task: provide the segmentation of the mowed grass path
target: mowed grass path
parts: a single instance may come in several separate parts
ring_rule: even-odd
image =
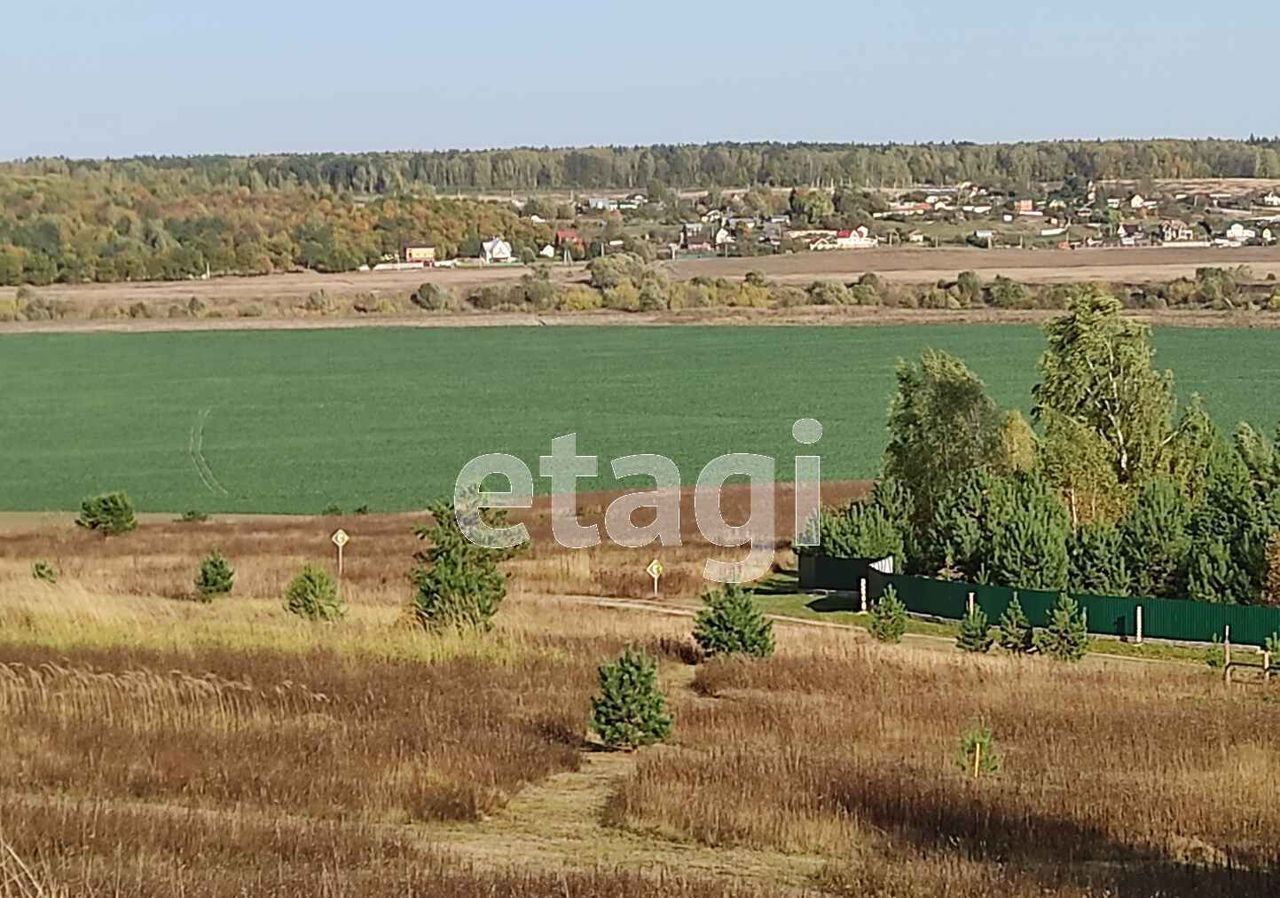
[[[73,509],[86,494],[125,488],[142,510],[315,513],[332,504],[383,511],[412,509],[449,492],[460,466],[481,453],[510,452],[530,462],[538,489],[537,461],[557,434],[579,433],[579,452],[601,456],[600,489],[618,486],[608,472],[609,459],[633,453],[662,453],[675,460],[688,483],[714,455],[752,451],[776,457],[778,479],[791,479],[795,445],[790,428],[798,417],[817,417],[827,428],[819,448],[827,479],[874,476],[885,443],[885,419],[897,361],[934,346],[960,355],[981,375],[1001,404],[1027,408],[1043,337],[1036,327],[963,325],[868,328],[592,328],[370,329],[286,332],[0,335],[0,510]],[[1158,362],[1174,369],[1182,397],[1199,390],[1225,427],[1246,418],[1270,432],[1280,417],[1280,334],[1261,331],[1188,329],[1157,332]]]

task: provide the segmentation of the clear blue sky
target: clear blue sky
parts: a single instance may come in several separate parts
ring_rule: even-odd
[[[0,159],[32,155],[115,156],[150,153],[317,151],[769,139],[862,141],[1001,140],[1062,137],[1229,136],[1280,132],[1280,101],[1272,45],[1280,30],[1280,5],[1271,0],[1166,0],[1162,3],[912,0],[805,3],[651,1],[568,4],[507,0],[471,3],[232,0],[203,4],[128,0],[13,3],[4,14],[4,91]]]

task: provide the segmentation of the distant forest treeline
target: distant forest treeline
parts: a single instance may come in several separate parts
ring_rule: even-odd
[[[301,186],[362,194],[388,194],[427,188],[438,190],[527,190],[718,186],[817,186],[835,184],[881,187],[972,181],[1012,189],[1075,175],[1088,179],[1145,179],[1225,177],[1280,177],[1280,138],[1237,140],[1055,141],[984,145],[964,143],[896,145],[739,143],[572,149],[536,149],[254,156],[144,157],[120,161],[40,160],[16,164],[18,170],[51,174],[101,173],[147,182],[166,172],[195,187],[246,187],[252,190]]]
[[[214,274],[257,274],[303,267],[327,271],[348,270],[396,252],[408,241],[434,244],[442,257],[477,255],[482,241],[502,234],[527,258],[552,238],[552,226],[521,216],[510,205],[441,198],[455,192],[636,189],[664,192],[669,202],[672,187],[827,186],[884,187],[971,181],[1010,192],[1061,180],[1280,176],[1280,139],[1188,140],[906,145],[751,144],[395,153],[137,158],[120,160],[37,159],[0,164],[0,284],[169,279]]]

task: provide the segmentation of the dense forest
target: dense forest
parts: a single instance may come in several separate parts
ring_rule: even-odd
[[[104,175],[145,185],[175,174],[173,181],[195,191],[242,186],[252,191],[301,187],[362,194],[391,194],[428,189],[439,191],[644,188],[657,184],[673,187],[848,185],[882,187],[974,181],[1013,189],[1075,175],[1088,179],[1145,179],[1213,177],[1280,177],[1280,138],[1246,140],[1065,141],[983,145],[964,143],[895,145],[732,143],[572,149],[523,148],[506,150],[322,154],[242,157],[142,158],[119,161],[38,160],[10,167],[10,173],[80,176]]]
[[[0,284],[193,277],[206,273],[262,273],[300,267],[343,271],[396,251],[407,241],[433,242],[444,255],[476,253],[482,240],[500,233],[527,251],[550,238],[550,228],[519,218],[511,207],[439,198],[443,194],[472,192],[735,186],[837,186],[886,187],[969,181],[1011,191],[1073,175],[1086,179],[1149,179],[1205,177],[1280,177],[1280,139],[1188,140],[895,145],[755,144],[550,149],[95,160],[39,159],[0,164]]]

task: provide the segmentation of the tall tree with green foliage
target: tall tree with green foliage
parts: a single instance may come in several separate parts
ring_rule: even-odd
[[[1184,588],[1186,567],[1191,545],[1189,529],[1192,512],[1189,501],[1177,484],[1167,478],[1156,478],[1142,485],[1120,526],[1128,569],[1134,581],[1134,591],[1139,595],[1157,597],[1179,597]]]
[[[997,478],[984,470],[975,469],[963,475],[939,497],[934,515],[919,540],[919,548],[913,568],[926,575],[971,582],[979,580],[990,553],[990,516],[991,494]]]
[[[665,697],[658,685],[656,661],[646,655],[627,649],[616,661],[602,665],[598,672],[600,693],[592,699],[591,727],[607,747],[627,750],[664,741],[670,734],[673,719],[667,710]]]
[[[704,608],[696,616],[693,637],[707,656],[741,654],[761,658],[772,656],[775,646],[772,622],[756,606],[750,593],[737,584],[728,584],[721,590],[707,593],[703,597]]]
[[[997,480],[989,513],[990,547],[987,565],[992,582],[1009,587],[1029,589],[1059,590],[1066,587],[1068,576],[1067,540],[1070,528],[1068,515],[1057,495],[1038,476]]]
[[[1046,327],[1048,346],[1040,362],[1041,381],[1033,388],[1035,418],[1043,422],[1050,410],[1086,426],[1106,443],[1109,462],[1120,484],[1138,483],[1158,472],[1173,433],[1174,394],[1172,373],[1156,371],[1148,327],[1123,316],[1123,306],[1117,298],[1096,291],[1080,294],[1070,305],[1069,314]]]
[[[1079,606],[1069,595],[1063,593],[1052,610],[1048,624],[1035,638],[1035,644],[1040,653],[1064,661],[1073,662],[1081,660],[1088,652],[1089,642],[1086,622]]]
[[[1114,524],[1100,522],[1083,525],[1071,536],[1068,547],[1069,565],[1068,586],[1073,592],[1107,596],[1130,596],[1133,586],[1133,579],[1129,572],[1122,533]]]
[[[1280,453],[1276,452],[1273,442],[1246,422],[1240,422],[1234,434],[1234,445],[1238,454],[1249,471],[1252,480],[1261,495],[1268,498],[1280,493]]]
[[[1019,410],[1012,410],[1005,413],[1000,429],[999,451],[995,465],[996,473],[1005,476],[1032,474],[1040,466],[1040,441],[1030,423]]]
[[[1088,424],[1046,408],[1040,410],[1040,419],[1045,431],[1041,454],[1045,477],[1062,495],[1069,511],[1073,526],[1078,527],[1092,522],[1113,520],[1120,515],[1124,504],[1124,493],[1113,464],[1111,448],[1100,434]]]
[[[1219,441],[1208,459],[1204,476],[1203,499],[1192,515],[1188,530],[1191,542],[1187,570],[1187,594],[1195,600],[1239,604],[1252,604],[1261,601],[1266,573],[1266,546],[1272,532],[1280,523],[1261,500],[1251,478],[1248,467],[1235,449]]]
[[[929,350],[924,353],[919,364],[900,363],[897,372],[897,389],[891,403],[889,418],[889,443],[886,450],[885,474],[908,486],[914,499],[912,522],[918,532],[930,524],[940,498],[968,472],[976,468],[988,469],[1000,460],[1002,415],[983,384],[960,360],[944,352]]]
[[[1215,461],[1224,450],[1224,442],[1221,434],[1209,415],[1200,396],[1196,394],[1183,410],[1169,446],[1168,454],[1168,473],[1172,480],[1177,483],[1192,506],[1197,505],[1204,500],[1208,483]]]
[[[1262,600],[1264,604],[1272,606],[1280,606],[1280,529],[1269,536],[1266,550],[1267,572],[1264,584]]]

